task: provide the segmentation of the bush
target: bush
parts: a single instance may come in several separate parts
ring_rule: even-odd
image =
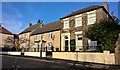
[[[5,52],[10,51],[10,47],[8,46],[4,46],[6,47],[2,47],[2,51],[7,51]]]
[[[16,49],[17,48],[13,47],[9,50],[12,51],[16,51]]]

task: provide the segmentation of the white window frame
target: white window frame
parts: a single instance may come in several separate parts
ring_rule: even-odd
[[[44,34],[41,34],[41,39],[44,40]]]
[[[75,27],[82,26],[82,14],[78,14],[80,15],[76,15],[75,18]]]
[[[83,47],[83,38],[82,41],[82,46],[78,47],[80,45],[77,45],[77,41],[81,41],[77,39],[79,38],[77,37],[84,37],[82,35],[82,31],[78,31],[80,32],[75,32],[76,38],[76,50],[80,50],[81,49],[82,51]],[[81,36],[77,36],[77,34],[81,34]]]
[[[48,35],[48,39],[51,40],[52,38],[52,33],[49,33]]]
[[[65,29],[69,28],[69,18],[63,19],[64,23],[62,24],[64,25],[63,29]]]
[[[87,12],[88,24],[89,25],[94,24],[96,21],[96,10],[88,12]]]
[[[37,35],[34,35],[34,41],[38,40],[37,39]]]

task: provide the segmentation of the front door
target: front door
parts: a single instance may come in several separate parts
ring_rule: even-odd
[[[68,40],[65,40],[65,51],[68,51]]]
[[[69,40],[68,42],[68,36],[65,36],[65,51],[68,51],[68,47],[69,43],[68,44]]]

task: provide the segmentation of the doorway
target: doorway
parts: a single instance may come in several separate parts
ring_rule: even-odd
[[[68,44],[69,40],[68,42],[68,38],[69,37],[65,36],[65,51],[68,51],[68,47],[69,43]]]

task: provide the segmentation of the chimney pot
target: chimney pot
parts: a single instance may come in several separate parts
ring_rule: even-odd
[[[37,23],[40,23],[40,21],[39,19]]]
[[[29,26],[32,26],[32,23],[29,23]]]
[[[115,19],[114,12],[111,12],[111,15],[113,19]]]

